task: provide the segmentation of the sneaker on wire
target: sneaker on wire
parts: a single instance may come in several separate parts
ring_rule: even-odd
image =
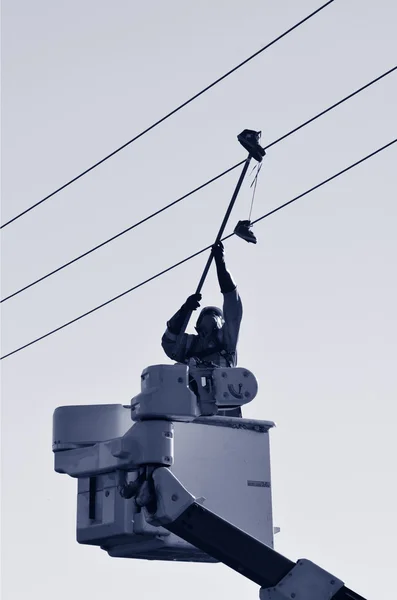
[[[248,242],[256,244],[257,240],[252,230],[252,226],[250,220],[242,220],[244,221],[239,221],[234,230],[234,233],[239,237],[247,241]]]
[[[258,132],[251,130],[246,129],[237,136],[238,140],[242,145],[249,153],[253,158],[259,162],[261,162],[265,153],[265,149],[260,146],[259,141],[262,132]]]

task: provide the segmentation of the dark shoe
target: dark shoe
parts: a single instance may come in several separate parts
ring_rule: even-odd
[[[266,150],[259,145],[259,140],[262,132],[254,132],[256,131],[246,129],[241,133],[237,136],[238,140],[254,159],[261,162]]]
[[[246,220],[242,221],[239,221],[234,230],[234,233],[239,237],[249,242],[256,244],[257,240],[254,234],[251,229],[252,226],[250,220]]]

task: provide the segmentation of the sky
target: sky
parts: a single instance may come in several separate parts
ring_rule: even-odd
[[[239,363],[254,372],[260,384],[258,397],[243,410],[245,417],[276,421],[271,437],[274,524],[282,529],[276,537],[276,549],[290,559],[308,558],[331,572],[367,599],[389,600],[395,566],[395,541],[397,534],[395,465],[397,290],[396,277],[396,145],[256,225],[257,246],[234,237],[225,242],[226,259],[243,299],[244,313],[239,346]],[[95,163],[321,5],[318,0],[161,2],[82,0],[2,0],[2,222],[8,220]],[[203,254],[54,335],[2,361],[2,597],[6,600],[91,597],[100,600],[127,594],[194,600],[227,596],[229,600],[258,597],[258,586],[224,566],[117,560],[98,549],[79,545],[75,541],[76,481],[53,473],[52,414],[57,405],[126,403],[139,392],[141,371],[150,364],[170,363],[159,345],[166,321],[194,291],[207,258]],[[397,5],[391,0],[338,0],[174,116],[63,191],[2,230],[2,298],[108,238],[246,157],[235,136],[246,128],[261,130],[265,145],[395,65]],[[68,268],[2,305],[2,355],[74,318],[213,242],[239,174],[234,172]],[[254,220],[397,137],[397,77],[396,72],[266,152],[253,210]],[[248,215],[251,191],[247,180],[235,207],[227,232]],[[219,304],[222,299],[212,270],[203,290],[203,304]]]

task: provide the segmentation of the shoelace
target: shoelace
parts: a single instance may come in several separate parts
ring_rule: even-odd
[[[256,191],[259,173],[260,173],[262,166],[262,162],[258,163],[257,163],[251,173],[256,169],[256,173],[254,178],[250,186],[252,188],[253,186],[253,191],[252,196],[251,203],[248,220],[251,222],[252,209],[253,209],[254,202]]]

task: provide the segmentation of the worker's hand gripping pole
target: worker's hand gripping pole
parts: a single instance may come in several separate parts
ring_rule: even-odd
[[[230,202],[218,233],[214,243],[215,247],[221,239],[225,229],[232,210],[245,177],[252,157],[250,153],[246,160]],[[212,249],[204,269],[196,290],[196,293],[200,293],[210,268],[213,258],[213,249]],[[192,311],[189,311],[187,314],[180,332],[177,339],[176,346],[176,357],[179,355],[182,339],[191,317]]]

